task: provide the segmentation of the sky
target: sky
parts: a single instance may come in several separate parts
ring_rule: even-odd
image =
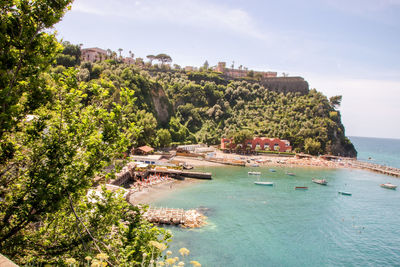
[[[307,80],[311,88],[315,88],[328,96],[342,95],[341,116],[348,136],[359,136],[393,138],[400,138],[400,0],[310,0],[306,1],[286,0],[275,1],[251,0],[104,0],[75,0],[71,9],[55,27],[58,33],[58,38],[88,47],[99,47],[116,51],[121,47],[125,56],[131,51],[138,57],[146,59],[146,55],[164,53],[171,56],[174,64],[185,66],[201,66],[207,60],[211,66],[223,61],[236,66],[242,65],[254,70],[275,71],[280,75],[284,72],[292,76],[301,76]]]

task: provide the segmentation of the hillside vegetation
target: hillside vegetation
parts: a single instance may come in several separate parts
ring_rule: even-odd
[[[132,141],[132,145],[142,145],[165,146],[169,145],[168,139],[175,143],[191,143],[200,142],[214,145],[219,143],[221,137],[229,137],[242,130],[248,129],[256,136],[276,137],[289,140],[296,151],[317,154],[331,153],[337,155],[355,157],[356,153],[354,147],[346,137],[344,127],[341,122],[341,115],[337,108],[340,104],[341,97],[337,96],[330,99],[314,89],[308,91],[308,93],[300,92],[278,93],[263,86],[255,79],[248,78],[231,80],[221,74],[204,69],[199,72],[188,72],[155,66],[145,70],[135,65],[127,65],[112,59],[97,63],[84,62],[78,67],[79,72],[78,76],[80,80],[100,84],[108,84],[109,97],[118,104],[120,88],[127,87],[135,91],[136,105],[132,119],[142,129]],[[60,65],[55,71],[62,71]]]

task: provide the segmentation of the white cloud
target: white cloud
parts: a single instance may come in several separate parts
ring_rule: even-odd
[[[210,29],[215,28],[225,30],[260,39],[266,39],[265,33],[261,32],[257,27],[251,16],[245,11],[239,8],[233,8],[199,0],[159,0],[137,1],[121,0],[117,1],[95,0],[78,0],[73,3],[72,12],[76,11],[103,16],[112,16],[121,17],[133,20],[148,21],[164,21],[184,25],[188,25]]]

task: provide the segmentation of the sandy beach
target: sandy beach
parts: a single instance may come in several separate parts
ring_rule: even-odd
[[[162,198],[167,196],[172,193],[183,188],[190,186],[197,183],[208,182],[205,180],[196,179],[190,178],[186,178],[183,180],[175,180],[166,182],[161,184],[149,186],[142,189],[142,191],[136,192],[131,194],[128,201],[133,205],[142,204],[150,204],[155,201]]]
[[[272,155],[246,155],[228,154],[218,151],[216,153],[216,158],[224,159],[237,160],[241,160],[246,162],[246,166],[250,166],[255,163],[257,163],[261,166],[267,166],[276,167],[280,166],[295,167],[307,167],[338,168],[351,167],[348,163],[348,161],[343,161],[339,162],[335,161],[328,161],[317,157],[305,158],[300,159],[293,157],[284,157]],[[178,156],[174,158],[177,160],[184,161],[189,165],[196,167],[201,167],[224,166],[225,164],[215,162],[207,161],[206,159],[202,159],[187,157]]]

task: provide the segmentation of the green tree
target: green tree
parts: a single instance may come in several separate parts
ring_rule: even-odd
[[[86,196],[94,176],[111,176],[101,172],[106,166],[118,165],[132,138],[140,130],[130,118],[135,100],[133,89],[119,87],[119,103],[115,103],[109,92],[114,88],[105,81],[87,83],[79,82],[76,77],[77,70],[69,69],[62,73],[48,73],[49,67],[53,62],[56,52],[62,50],[54,35],[49,33],[47,29],[60,20],[71,1],[39,1],[4,1],[0,3],[1,24],[0,29],[2,34],[0,55],[2,64],[0,74],[1,90],[0,137],[1,143],[0,160],[0,251],[23,264],[37,260],[42,263],[55,263],[59,265],[65,256],[81,257],[101,252],[109,254],[112,265],[129,264],[138,265],[142,258],[142,253],[150,251],[148,240],[168,240],[168,235],[144,222],[138,209],[127,205],[122,198],[114,198],[110,192],[103,191],[104,198],[97,199],[95,203],[88,200]]]
[[[166,129],[159,129],[157,132],[157,137],[158,145],[163,148],[166,147],[167,147],[171,144],[172,140],[170,132]]]
[[[253,133],[246,129],[245,130],[241,130],[235,133],[234,132],[233,138],[233,142],[236,144],[242,144],[247,140],[249,140],[253,138]]]
[[[169,63],[172,62],[172,58],[169,55],[165,54],[161,53],[163,54],[157,54],[159,55],[155,56],[155,59],[160,61],[163,66],[165,63]]]
[[[341,95],[336,95],[338,96],[333,96],[329,98],[329,101],[332,106],[332,107],[336,109],[337,108],[341,105],[342,97]]]
[[[13,129],[24,116],[41,104],[40,102],[46,101],[47,90],[42,87],[43,79],[39,74],[48,69],[55,57],[56,53],[63,48],[59,45],[53,34],[44,31],[59,21],[62,17],[72,0],[58,0],[49,2],[44,0],[32,1],[14,1],[0,1],[0,18],[1,22],[0,30],[1,34],[0,43],[0,62],[3,62],[0,66],[0,101],[1,105],[0,116],[0,139],[2,139],[3,134]],[[3,141],[1,153],[8,143]]]
[[[63,48],[62,53],[58,54],[56,58],[56,61],[57,65],[61,65],[65,67],[71,67],[75,66],[80,65],[81,50],[79,45],[74,45],[67,41],[63,41],[62,44]]]
[[[145,56],[149,59],[150,65],[152,65],[152,63],[156,58],[156,56],[154,55],[149,55]]]
[[[136,119],[136,123],[139,128],[140,128],[140,132],[137,140],[137,144],[138,146],[149,145],[153,145],[156,138],[156,135],[157,121],[153,114],[145,111],[146,110],[141,110],[137,112]]]
[[[321,143],[317,141],[312,139],[313,138],[306,138],[304,144],[304,150],[308,153],[314,155],[316,155],[321,152]]]
[[[208,70],[209,66],[209,64],[207,60],[206,60],[203,65],[203,69],[206,71]]]

